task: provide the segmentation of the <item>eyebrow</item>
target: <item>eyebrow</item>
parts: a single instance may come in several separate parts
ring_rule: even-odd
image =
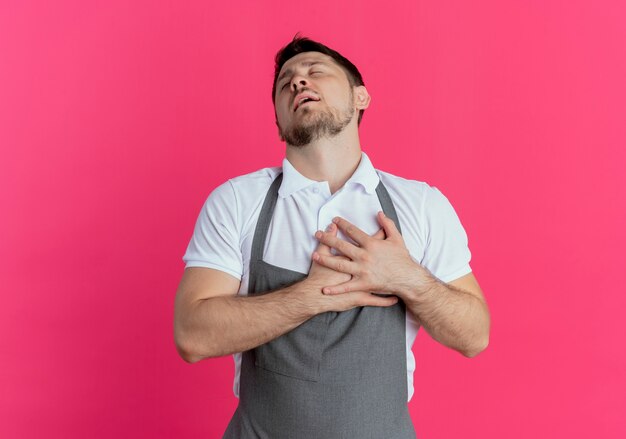
[[[293,69],[289,68],[288,68],[280,75],[276,82],[276,84],[277,84],[288,75],[292,73],[293,73]],[[326,63],[322,61],[311,61],[307,62],[303,62],[299,64],[305,66],[310,66],[318,64],[326,65]]]

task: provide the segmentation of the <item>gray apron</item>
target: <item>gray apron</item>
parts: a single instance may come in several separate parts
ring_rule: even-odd
[[[239,404],[224,434],[223,439],[415,439],[415,434],[407,406],[407,384],[405,322],[405,306],[401,301],[390,307],[360,307],[344,312],[327,312],[315,316],[289,332],[269,342],[242,353]],[[263,261],[264,245],[276,203],[282,178],[282,172],[273,182],[266,196],[257,224],[252,244],[249,277],[249,295],[258,295],[285,287],[304,279],[306,274],[272,265]],[[395,208],[384,185],[380,182],[376,190],[383,211],[400,228]]]

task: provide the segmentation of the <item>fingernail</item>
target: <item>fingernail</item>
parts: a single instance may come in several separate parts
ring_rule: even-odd
[[[334,224],[333,225],[332,223],[328,225],[326,230],[327,232],[331,232],[333,230]]]
[[[318,230],[319,231],[316,231],[314,236],[317,238],[320,238],[322,236],[322,232]]]
[[[340,220],[338,219],[340,218],[337,217],[333,218],[332,222],[335,223],[336,223]]]

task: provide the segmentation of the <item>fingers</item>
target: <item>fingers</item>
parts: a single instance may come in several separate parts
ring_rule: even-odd
[[[325,234],[320,231],[315,233],[315,237],[329,247],[337,249],[340,253],[354,260],[362,254],[363,250],[362,248],[366,238],[368,239],[385,240],[388,235],[384,226],[373,235],[368,235],[364,232],[344,219],[338,217],[332,220],[338,224],[331,223],[327,229]],[[358,247],[344,240],[337,237],[336,227],[340,227],[345,234],[362,246]],[[332,235],[327,234],[332,231]],[[395,227],[392,223],[391,225]]]
[[[334,295],[343,294],[351,292],[366,291],[371,291],[371,285],[369,285],[364,281],[353,275],[352,279],[343,283],[331,286],[323,287],[322,292],[327,295]]]
[[[323,242],[320,240],[316,249],[316,252],[322,254],[327,255],[331,255],[331,248]],[[331,236],[336,237],[337,233],[337,229],[335,225],[334,224],[330,224],[326,230],[326,232],[331,234]],[[315,236],[317,239],[317,236],[319,232],[316,232]]]
[[[382,240],[384,240],[386,236],[385,232],[383,228],[380,228],[373,236],[372,234],[372,238]]]
[[[329,299],[333,305],[328,309],[339,312],[346,311],[358,307],[372,306],[373,307],[387,307],[392,306],[398,303],[399,299],[397,296],[380,296],[364,291],[356,291],[340,295],[329,297]]]
[[[385,232],[388,239],[395,240],[401,235],[396,226],[395,222],[390,218],[385,215],[383,211],[379,211],[377,215],[377,219],[379,223],[383,228]]]
[[[333,221],[337,226],[345,235],[349,237],[357,243],[363,248],[367,242],[371,237],[360,229],[351,223],[344,219],[340,217],[334,217]]]
[[[344,240],[337,237],[335,233],[331,234],[327,233],[325,234],[319,231],[315,235],[316,238],[328,246],[337,250],[342,254],[348,257],[353,260],[357,259],[361,254],[364,250]],[[328,227],[334,227],[336,230],[336,225],[332,224]]]
[[[369,306],[386,307],[394,305],[399,301],[398,297],[394,296],[383,297],[374,295],[370,293],[364,292],[354,292],[355,297],[357,302],[355,306]]]
[[[359,273],[359,268],[358,264],[345,257],[341,256],[337,256],[316,251],[313,254],[312,258],[315,262],[339,272],[355,275]]]

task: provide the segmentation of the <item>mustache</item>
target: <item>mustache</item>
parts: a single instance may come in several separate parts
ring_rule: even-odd
[[[307,87],[304,87],[300,89],[295,91],[293,94],[291,103],[293,104],[297,95],[304,92],[308,92],[307,91],[317,96],[317,92],[316,94],[314,91]]]

